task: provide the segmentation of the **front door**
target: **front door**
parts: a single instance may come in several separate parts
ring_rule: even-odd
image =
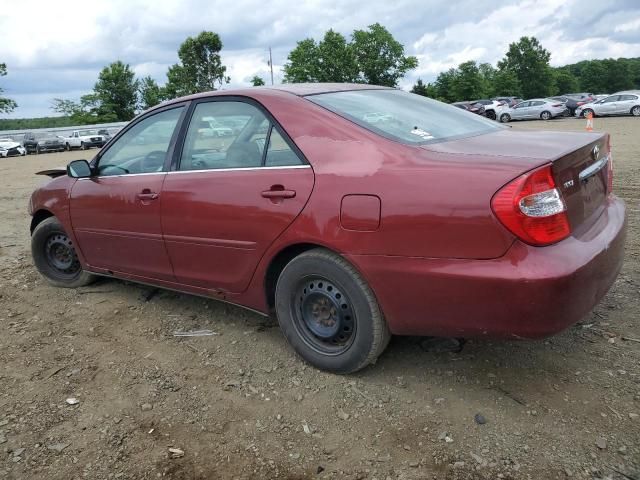
[[[614,114],[616,111],[617,102],[619,98],[617,94],[612,96],[608,97],[603,100],[598,112],[599,114],[606,115]]]
[[[175,131],[184,108],[180,106],[150,115],[133,125],[105,151],[100,153],[93,163],[94,176],[76,181],[71,191],[70,210],[72,225],[81,250],[90,266],[100,269],[130,274],[151,279],[174,280],[172,269],[163,241],[160,217],[160,204],[162,188],[166,176],[165,159],[175,138]]]
[[[260,259],[271,244],[291,223],[302,210],[312,190],[314,179],[313,171],[281,129],[256,105],[239,101],[230,101],[220,96],[220,100],[201,102],[196,105],[186,135],[177,170],[168,173],[163,186],[161,202],[162,224],[166,246],[178,281],[189,285],[232,292],[242,292],[248,285]],[[212,125],[220,126],[223,135],[212,134]]]

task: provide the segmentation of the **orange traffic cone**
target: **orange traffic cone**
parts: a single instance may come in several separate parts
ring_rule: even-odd
[[[592,132],[593,130],[593,113],[590,111],[589,110],[585,116],[585,117],[587,120],[586,126],[586,130],[589,132]]]

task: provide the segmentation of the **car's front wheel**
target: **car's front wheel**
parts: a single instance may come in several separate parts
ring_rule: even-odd
[[[277,282],[275,298],[276,311],[281,329],[289,342],[298,354],[309,363],[320,369],[342,374],[354,372],[374,362],[387,346],[390,338],[390,333],[372,290],[353,266],[342,257],[325,249],[313,249],[296,257],[285,266]]]
[[[36,268],[51,284],[58,287],[75,288],[87,285],[95,280],[95,276],[83,270],[73,243],[58,220],[54,217],[49,217],[36,226],[33,232],[31,242],[32,255]]]

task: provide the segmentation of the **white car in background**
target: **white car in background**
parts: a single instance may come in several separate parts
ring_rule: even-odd
[[[471,105],[484,105],[484,116],[492,120],[496,120],[501,118],[501,115],[509,109],[509,105],[504,101],[498,100],[494,100],[482,99],[471,102]]]
[[[19,143],[10,138],[0,138],[0,158],[6,158],[10,156],[26,156],[26,149]]]
[[[577,108],[575,112],[575,117],[583,117],[590,111],[594,116],[617,115],[632,115],[640,118],[640,90],[632,90],[619,92],[608,96],[600,100],[583,105]]]
[[[560,101],[546,98],[537,98],[523,101],[517,104],[513,107],[504,112],[498,117],[501,122],[505,123],[514,120],[532,120],[537,119],[548,120],[563,115],[567,110],[565,104]]]

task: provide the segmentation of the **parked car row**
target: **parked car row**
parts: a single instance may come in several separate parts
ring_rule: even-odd
[[[11,138],[0,138],[0,158],[6,158],[10,156],[22,156],[26,155],[26,151],[24,147],[20,143],[15,141]]]
[[[50,132],[27,132],[19,137],[0,137],[0,157],[23,155],[34,153],[59,152],[66,150],[79,149],[87,149],[93,147],[100,148],[108,142],[112,137],[116,135],[120,128],[105,128],[103,129],[96,129],[78,130],[72,131],[70,135],[63,135]]]

